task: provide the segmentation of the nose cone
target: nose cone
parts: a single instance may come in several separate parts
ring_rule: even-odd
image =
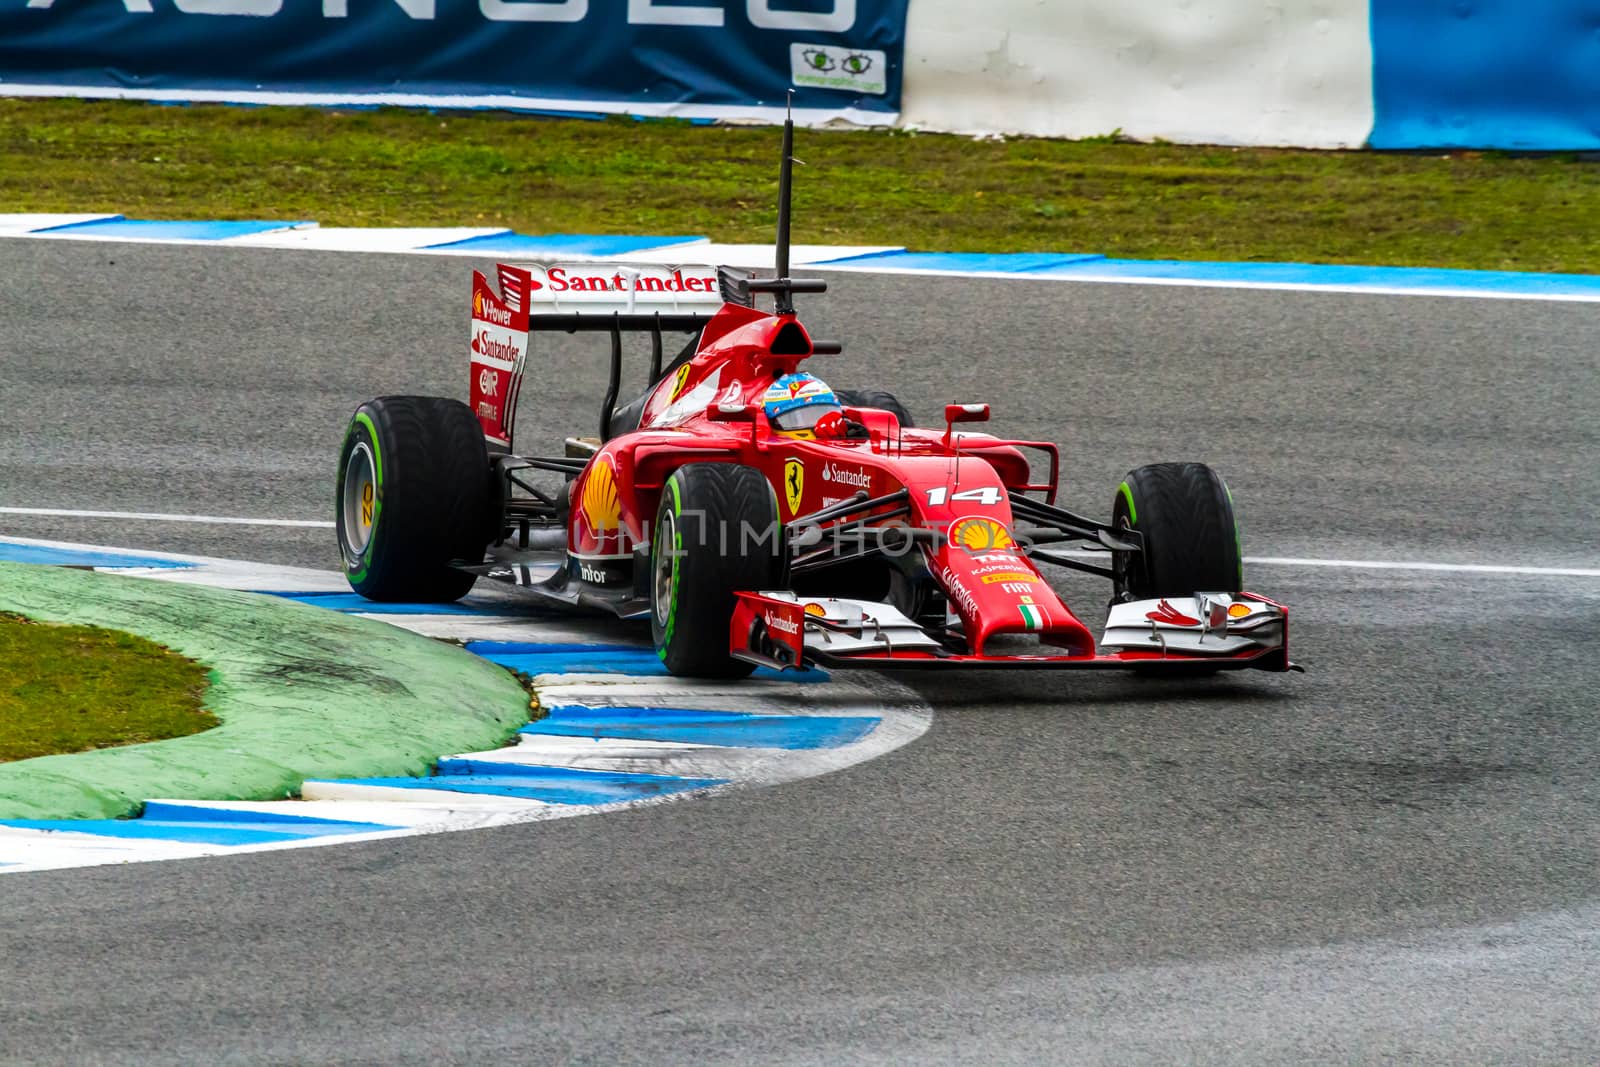
[[[1073,655],[1094,655],[1094,637],[1056,595],[1029,560],[1013,548],[985,547],[975,550],[955,541],[944,547],[935,572],[961,619],[973,654],[980,655],[991,636],[1004,633],[1036,633],[1045,643],[1066,648]]]

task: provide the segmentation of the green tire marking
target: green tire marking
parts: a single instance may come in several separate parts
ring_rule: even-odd
[[[1137,515],[1132,492],[1130,485],[1124,480],[1119,486],[1119,491],[1125,499],[1127,505],[1129,516],[1130,526],[1137,526]]]
[[[1218,475],[1219,479],[1223,483],[1225,493],[1228,499],[1234,528],[1236,555],[1238,562],[1238,569],[1237,582],[1239,589],[1243,589],[1242,541],[1239,529],[1238,514],[1230,489]]]
[[[363,580],[366,575],[377,534],[382,502],[382,467],[381,452],[374,423],[364,411],[357,411],[351,423],[365,426],[371,444],[374,472],[374,496],[371,521],[365,545],[359,558],[361,565],[358,570],[349,572],[349,581],[356,582]]]
[[[662,646],[657,649],[658,657],[665,661],[666,645],[670,643],[675,627],[679,566],[682,554],[682,533],[680,520],[673,523],[674,537],[670,591],[669,611],[664,629]],[[670,477],[667,484],[672,496],[672,509],[675,519],[681,518],[681,499],[679,483],[677,477]]]
[[[354,421],[366,427],[372,444],[374,465],[375,485],[382,486],[382,463],[376,428],[370,417],[364,412],[358,411],[354,417]]]

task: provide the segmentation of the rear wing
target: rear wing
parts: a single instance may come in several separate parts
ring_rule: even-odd
[[[511,450],[515,414],[533,332],[609,332],[612,337],[610,379],[602,413],[601,436],[608,436],[608,421],[620,388],[622,332],[648,332],[652,339],[651,382],[661,377],[662,333],[697,333],[725,302],[752,305],[751,285],[748,276],[707,266],[664,267],[651,265],[590,263],[543,265],[497,265],[499,294],[481,271],[473,274],[470,404],[492,449]]]

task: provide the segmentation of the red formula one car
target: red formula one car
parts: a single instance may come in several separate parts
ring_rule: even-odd
[[[1244,591],[1232,501],[1220,476],[1199,463],[1164,463],[1135,469],[1115,491],[1110,521],[1096,521],[1056,506],[1060,459],[1055,445],[956,429],[989,419],[986,404],[949,404],[940,428],[917,428],[892,395],[836,393],[800,368],[809,357],[841,348],[812,338],[794,313],[793,294],[824,291],[823,282],[787,277],[788,134],[786,130],[776,278],[760,279],[710,268],[596,264],[499,266],[499,290],[475,273],[472,300],[471,401],[396,395],[364,403],[351,420],[338,463],[337,528],[349,582],[374,600],[450,602],[483,577],[512,582],[543,603],[649,619],[656,649],[672,674],[737,677],[760,665],[783,668],[1289,669],[1286,608]],[[563,457],[522,457],[511,450],[516,401],[534,338],[572,331],[601,331],[611,336],[610,379],[597,437],[567,439]],[[1042,563],[1090,572],[1110,580],[1111,605],[1101,640],[1061,600],[1040,572]],[[647,335],[653,351],[648,389],[630,403],[619,404],[624,336]],[[662,366],[664,335],[691,334],[678,358]],[[762,293],[774,297],[772,313],[754,306]]]

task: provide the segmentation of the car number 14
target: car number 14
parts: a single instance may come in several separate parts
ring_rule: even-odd
[[[1000,488],[990,486],[962,491],[950,495],[947,487],[938,487],[927,490],[928,505],[937,506],[950,502],[969,502],[989,506],[999,504],[1004,497]]]

